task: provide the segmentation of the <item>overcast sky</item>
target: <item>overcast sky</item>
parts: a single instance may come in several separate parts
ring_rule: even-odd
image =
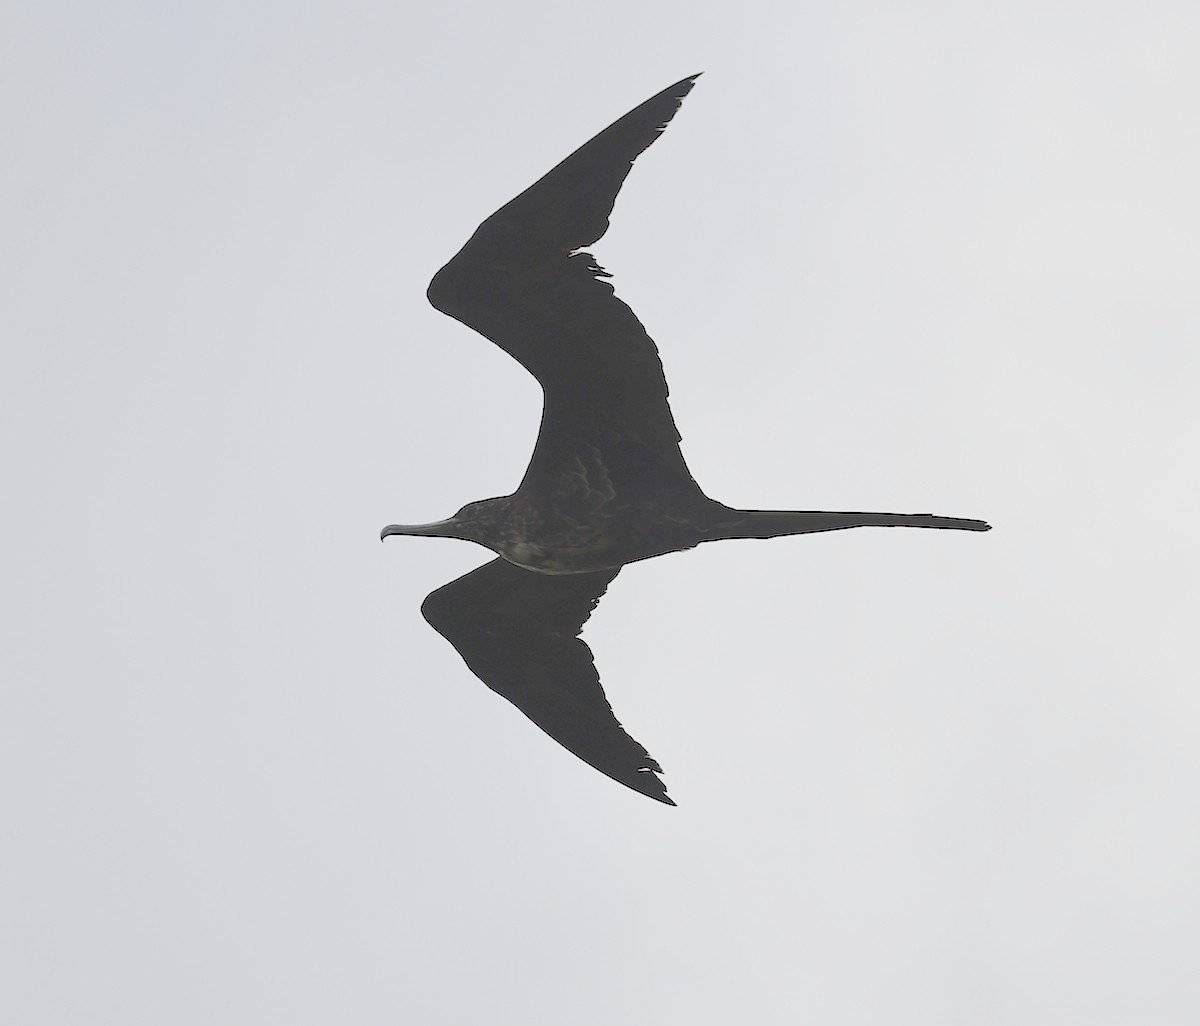
[[[1200,1017],[1200,676],[1197,672],[1197,343],[1200,338],[1200,9],[1192,3],[252,3],[8,3],[0,16],[4,529],[0,856],[0,1019],[25,1026],[400,1023],[428,1026],[726,1026],[730,1023],[921,1026],[1193,1025]],[[668,131],[636,164],[597,254],[660,346],[691,470],[709,495],[739,507],[923,512],[989,519],[991,534],[872,530],[709,546],[626,568],[585,630],[618,717],[664,766],[676,810],[631,793],[574,759],[484,687],[418,613],[425,594],[491,557],[476,545],[435,539],[377,539],[382,524],[431,520],[518,484],[541,412],[537,384],[502,352],[425,303],[426,283],[486,216],[619,115],[675,80],[706,71]]]

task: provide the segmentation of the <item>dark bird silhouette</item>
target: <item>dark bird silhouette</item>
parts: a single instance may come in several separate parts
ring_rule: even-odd
[[[428,524],[387,526],[380,535],[442,536],[477,542],[502,556],[430,594],[421,608],[429,623],[455,647],[474,674],[575,755],[622,784],[670,805],[657,761],[621,727],[606,699],[589,649],[578,637],[584,622],[624,564],[722,539],[766,538],[867,526],[899,526],[987,531],[984,521],[921,515],[855,512],[748,511],[731,508],[704,495],[684,463],[658,350],[631,309],[617,298],[592,254],[580,251],[604,236],[615,199],[636,157],[660,136],[699,76],[691,76],[659,93],[597,135],[488,219],[432,281],[427,294],[434,307],[476,330],[518,360],[544,388],[544,410],[534,453],[519,488],[511,495],[470,503],[448,520]]]

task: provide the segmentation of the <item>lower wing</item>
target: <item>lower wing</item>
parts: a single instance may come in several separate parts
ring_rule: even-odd
[[[673,805],[659,776],[662,767],[620,726],[603,692],[589,647],[577,636],[619,569],[568,575],[543,575],[497,559],[429,594],[421,609],[428,622],[454,646],[469,667],[487,686],[513,704],[539,727],[575,755],[614,780],[659,801]]]

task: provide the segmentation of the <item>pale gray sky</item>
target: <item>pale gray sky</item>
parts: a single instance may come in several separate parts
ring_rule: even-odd
[[[23,1026],[394,1023],[548,1026],[794,1024],[1188,1026],[1200,1019],[1200,675],[1196,671],[1196,389],[1200,255],[1200,8],[1186,3],[455,3],[12,3],[0,17],[2,132],[4,579],[0,1018]],[[666,135],[634,168],[598,254],[660,345],[690,466],[708,493],[735,506],[925,511],[991,520],[990,535],[881,530],[712,546],[626,568],[586,629],[617,715],[663,764],[677,810],[640,798],[568,755],[478,682],[417,612],[425,594],[490,557],[464,542],[377,538],[383,523],[430,520],[517,485],[540,416],[537,385],[502,352],[426,305],[426,282],[484,217],[637,102],[694,71],[706,72]]]

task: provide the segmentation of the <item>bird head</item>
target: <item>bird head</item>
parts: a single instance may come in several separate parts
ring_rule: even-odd
[[[423,524],[407,525],[389,525],[381,531],[381,540],[391,535],[447,537],[476,542],[492,548],[491,538],[495,531],[495,526],[503,514],[502,506],[505,500],[497,498],[470,502],[448,519]]]

